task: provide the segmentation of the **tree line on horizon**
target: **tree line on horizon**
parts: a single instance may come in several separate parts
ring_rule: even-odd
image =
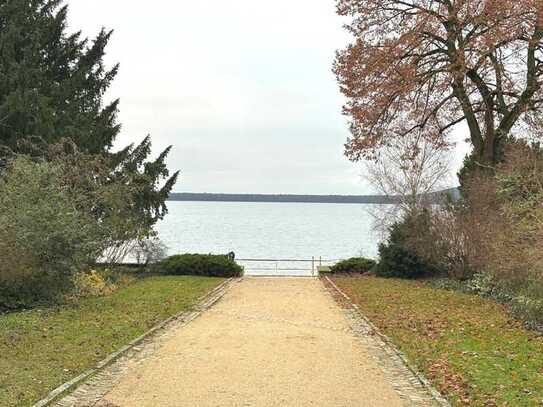
[[[313,195],[291,194],[249,194],[215,193],[174,193],[170,194],[168,200],[173,201],[188,201],[231,202],[272,202],[295,203],[340,203],[363,204],[395,204],[402,201],[402,195]],[[451,188],[429,193],[424,197],[430,202],[439,203],[448,197],[453,200],[458,199],[459,192],[457,188]]]

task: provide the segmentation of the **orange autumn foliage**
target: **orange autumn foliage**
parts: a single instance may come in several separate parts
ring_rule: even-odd
[[[346,155],[354,161],[372,157],[380,147],[393,144],[395,139],[416,132],[442,146],[447,145],[449,134],[456,125],[466,122],[476,158],[485,163],[493,163],[498,160],[504,140],[522,130],[537,134],[543,119],[541,112],[543,100],[543,0],[338,0],[337,13],[350,19],[346,29],[353,35],[352,43],[338,52],[334,67],[342,93],[348,98],[343,112],[350,118],[351,136],[346,145]]]

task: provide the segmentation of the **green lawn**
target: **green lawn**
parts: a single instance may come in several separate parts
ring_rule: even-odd
[[[127,343],[136,338],[158,323],[179,312],[190,308],[200,296],[219,285],[225,279],[198,277],[151,277],[139,281],[107,297],[85,299],[75,305],[27,311],[0,316],[0,406],[27,406],[46,396],[48,392],[65,382],[75,377]]]
[[[408,357],[436,386],[455,406],[543,406],[543,338],[525,329],[510,317],[504,307],[492,301],[469,295],[432,288],[420,282],[389,280],[367,277],[335,277],[334,281],[361,309]]]

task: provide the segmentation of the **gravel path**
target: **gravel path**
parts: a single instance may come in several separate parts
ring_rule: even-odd
[[[346,316],[317,279],[245,279],[232,287],[222,300],[198,319],[172,333],[164,344],[151,356],[125,374],[100,404],[121,407],[181,406],[200,407],[253,406],[257,407],[280,406],[369,406],[399,407],[404,404],[364,345],[350,329]]]

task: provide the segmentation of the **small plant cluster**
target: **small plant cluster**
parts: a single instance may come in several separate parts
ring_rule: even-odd
[[[362,274],[367,273],[372,271],[376,264],[377,263],[373,260],[361,257],[355,257],[353,258],[347,259],[339,262],[330,268],[330,273],[351,273]]]
[[[464,281],[460,281],[448,278],[438,279],[431,282],[432,287],[453,291],[458,291],[483,297],[488,298],[500,303],[505,304],[513,315],[524,322],[526,327],[543,333],[543,302],[541,292],[541,284],[533,286],[531,291],[527,290],[520,290],[518,283],[513,285],[496,277],[489,273],[477,273],[468,280]],[[534,292],[537,287],[539,292]]]
[[[128,286],[137,280],[137,276],[134,272],[121,269],[123,268],[115,269],[106,268],[102,269],[92,269],[86,272],[77,273],[74,277],[73,282],[74,286],[73,295],[76,297],[96,297],[109,295],[115,292],[120,288]]]
[[[155,265],[155,270],[159,273],[170,275],[185,275],[198,276],[221,277],[227,278],[232,277],[239,277],[243,275],[243,268],[228,256],[224,255],[198,254],[183,254],[169,257]]]

